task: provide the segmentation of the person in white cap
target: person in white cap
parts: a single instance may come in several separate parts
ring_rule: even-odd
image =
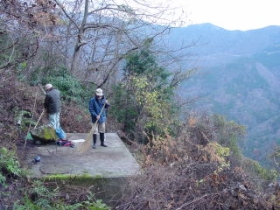
[[[95,128],[93,135],[93,147],[95,150],[96,146],[97,136],[99,132],[100,136],[101,146],[106,147],[108,146],[104,144],[105,135],[105,131],[106,115],[106,111],[109,106],[110,106],[108,102],[104,96],[103,91],[101,88],[97,88],[95,92],[95,97],[91,98],[89,102],[89,111],[91,115],[92,121],[93,124],[96,125]]]
[[[46,94],[44,102],[44,110],[48,115],[49,123],[56,131],[56,129],[60,129],[60,116],[61,106],[60,91],[54,88],[52,84],[46,84],[45,87]]]

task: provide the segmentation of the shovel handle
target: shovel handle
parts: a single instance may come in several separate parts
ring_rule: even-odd
[[[39,122],[44,114],[45,113],[44,109],[40,116],[34,128],[35,130],[37,126],[38,126]]]

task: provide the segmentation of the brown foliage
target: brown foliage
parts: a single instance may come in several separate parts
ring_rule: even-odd
[[[33,3],[26,1],[25,2],[17,0],[5,0],[0,2],[0,6],[1,6],[0,12],[5,16],[2,16],[13,20],[18,22],[21,27],[25,27],[32,28],[40,26],[46,27],[47,26],[55,25],[58,19],[57,15],[55,13],[56,2],[49,0],[38,0]]]
[[[205,209],[242,209],[246,210],[255,209],[279,209],[280,192],[278,184],[276,184],[265,192],[255,187],[241,166],[223,166],[223,163],[228,162],[217,153],[215,145],[212,139],[211,129],[203,127],[203,131],[194,127],[195,123],[191,123],[191,127],[185,126],[180,129],[181,132],[179,136],[175,138],[167,134],[165,138],[155,136],[148,142],[151,142],[150,146],[138,146],[134,143],[129,147],[141,154],[141,161],[143,168],[143,173],[142,175],[130,180],[124,188],[123,198],[118,201],[116,209],[127,210],[137,210],[142,209],[149,210],[166,209],[175,210],[194,209],[198,210]],[[38,119],[42,111],[42,105],[44,96],[38,87],[30,87],[16,81],[13,76],[1,74],[0,85],[0,127],[1,137],[0,146],[21,148],[27,130],[23,130],[19,131],[16,125],[16,110],[24,110],[30,112],[34,121]],[[90,123],[89,115],[73,103],[63,104],[61,117],[63,129],[67,132],[88,132],[90,129]],[[9,181],[9,187],[0,190],[10,191],[14,191],[13,200],[23,196],[21,193],[28,189],[28,183],[13,180]],[[84,200],[87,192],[86,188],[73,189],[75,193],[68,187],[69,193],[67,194],[77,202]],[[1,197],[1,202],[12,206],[11,199],[7,197]],[[67,200],[66,196],[62,193],[59,198]],[[207,143],[200,138],[206,138],[210,141]],[[123,134],[127,142],[129,142],[129,138]],[[41,123],[45,123],[47,119],[45,117]],[[20,191],[15,189],[25,189]]]
[[[128,210],[136,210],[140,209],[153,210],[167,209],[186,210],[194,209],[198,210],[205,209],[256,209],[274,209],[278,204],[271,199],[274,194],[264,194],[264,191],[256,188],[242,168],[225,164],[228,160],[218,154],[216,147],[217,143],[211,141],[211,129],[205,127],[201,130],[195,126],[192,119],[189,126],[181,127],[181,134],[176,138],[167,135],[165,139],[155,138],[149,141],[153,142],[152,147],[147,147],[142,149],[145,153],[143,161],[143,174],[137,178],[131,179],[126,188],[123,198],[119,201],[117,209]],[[202,135],[206,130],[209,143],[205,142],[206,134]]]

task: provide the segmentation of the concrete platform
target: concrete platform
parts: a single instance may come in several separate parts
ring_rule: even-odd
[[[31,178],[42,178],[60,174],[66,175],[81,176],[85,175],[93,177],[112,178],[124,178],[140,174],[140,166],[116,133],[105,133],[105,144],[109,147],[101,147],[99,139],[97,141],[97,149],[92,149],[91,147],[92,143],[89,144],[90,148],[83,153],[79,150],[85,143],[88,134],[84,133],[68,133],[67,135],[68,139],[73,141],[75,145],[75,148],[61,146],[57,146],[56,144],[37,146],[28,153],[24,162],[24,167],[28,169]],[[40,162],[36,163],[34,161],[34,157],[38,154],[41,158]]]

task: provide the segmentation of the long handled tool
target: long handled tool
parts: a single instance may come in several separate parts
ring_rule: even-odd
[[[36,129],[39,123],[45,112],[44,110],[43,110],[34,128],[35,129]]]
[[[24,145],[24,150],[26,147],[27,139],[30,138],[31,138],[30,130],[31,128],[31,122],[30,120],[28,131],[26,135]],[[31,119],[33,119],[34,112],[36,105],[38,93],[38,88],[36,92],[35,99],[33,109]]]
[[[90,145],[92,137],[97,125],[98,121],[97,119],[94,124],[93,124],[91,129],[89,133],[87,134],[87,138],[85,140],[81,145],[81,146],[78,147],[78,151],[80,152],[84,152],[89,149],[91,144]],[[99,114],[99,116],[101,115],[105,107],[106,103],[105,102]]]
[[[31,127],[29,127],[27,134],[25,138],[25,145],[23,146],[26,146],[26,140],[28,139],[32,139],[31,133],[30,130]],[[35,127],[32,129],[36,129],[36,128],[38,125],[45,112],[44,109],[36,123]]]

